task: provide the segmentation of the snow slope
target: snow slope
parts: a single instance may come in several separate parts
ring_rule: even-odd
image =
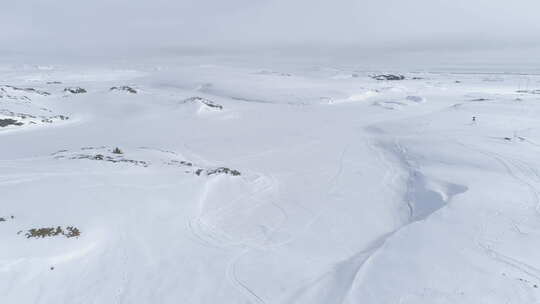
[[[404,80],[377,80],[371,77],[382,73],[344,67],[293,67],[275,70],[249,65],[176,63],[170,65],[2,67],[0,82],[0,160],[0,303],[225,303],[475,303],[540,303],[540,208],[540,124],[537,118],[540,113],[540,75],[406,72]]]

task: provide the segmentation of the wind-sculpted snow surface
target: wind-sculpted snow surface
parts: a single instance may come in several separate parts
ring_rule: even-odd
[[[540,76],[507,74],[375,72],[355,68],[231,66],[191,62],[106,68],[58,66],[46,68],[2,69],[0,94],[0,303],[34,304],[147,303],[235,303],[298,304],[540,303],[540,158],[540,96]]]

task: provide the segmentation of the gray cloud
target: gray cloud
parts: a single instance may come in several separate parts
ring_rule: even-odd
[[[336,0],[102,0],[83,1],[63,0],[18,0],[2,4],[0,15],[2,29],[1,50],[93,50],[116,48],[133,48],[214,47],[241,48],[256,46],[304,45],[349,46],[353,45],[368,48],[411,48],[511,47],[537,43],[540,31],[540,19],[536,16],[540,9],[540,0],[516,0],[511,2],[504,0]]]

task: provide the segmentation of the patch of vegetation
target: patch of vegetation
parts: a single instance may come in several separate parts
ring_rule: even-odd
[[[127,86],[123,86],[117,87],[115,86],[110,88],[110,91],[127,91],[129,93],[133,94],[137,94],[138,92],[137,90],[131,87]]]
[[[386,74],[382,74],[380,75],[374,75],[370,78],[381,81],[383,80],[392,81],[404,80],[405,78],[406,77],[402,75]]]
[[[33,228],[29,230],[28,231],[25,235],[28,238],[42,238],[60,235],[61,234],[63,234],[63,231],[59,225],[56,229],[54,227],[46,228]]]
[[[77,227],[71,226],[66,227],[65,229],[60,226],[55,227],[33,228],[27,231],[25,235],[28,238],[43,238],[48,237],[63,236],[67,238],[79,237],[81,234],[80,230]]]
[[[123,152],[117,147],[115,147],[112,152],[112,153],[117,154],[123,154]]]
[[[69,226],[65,228],[67,232],[64,233],[64,237],[65,236],[68,238],[79,237],[81,234],[80,230],[76,227],[72,226]]]
[[[69,87],[64,89],[64,92],[68,92],[74,94],[78,94],[87,93],[87,90],[83,88],[79,87]]]

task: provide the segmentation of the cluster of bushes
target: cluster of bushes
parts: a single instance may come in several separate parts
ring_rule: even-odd
[[[60,226],[55,227],[57,228],[52,227],[40,228],[33,228],[27,231],[28,232],[24,235],[28,238],[41,238],[57,236],[61,235],[67,238],[79,237],[81,233],[79,229],[75,227],[71,226],[66,227],[65,230]]]

